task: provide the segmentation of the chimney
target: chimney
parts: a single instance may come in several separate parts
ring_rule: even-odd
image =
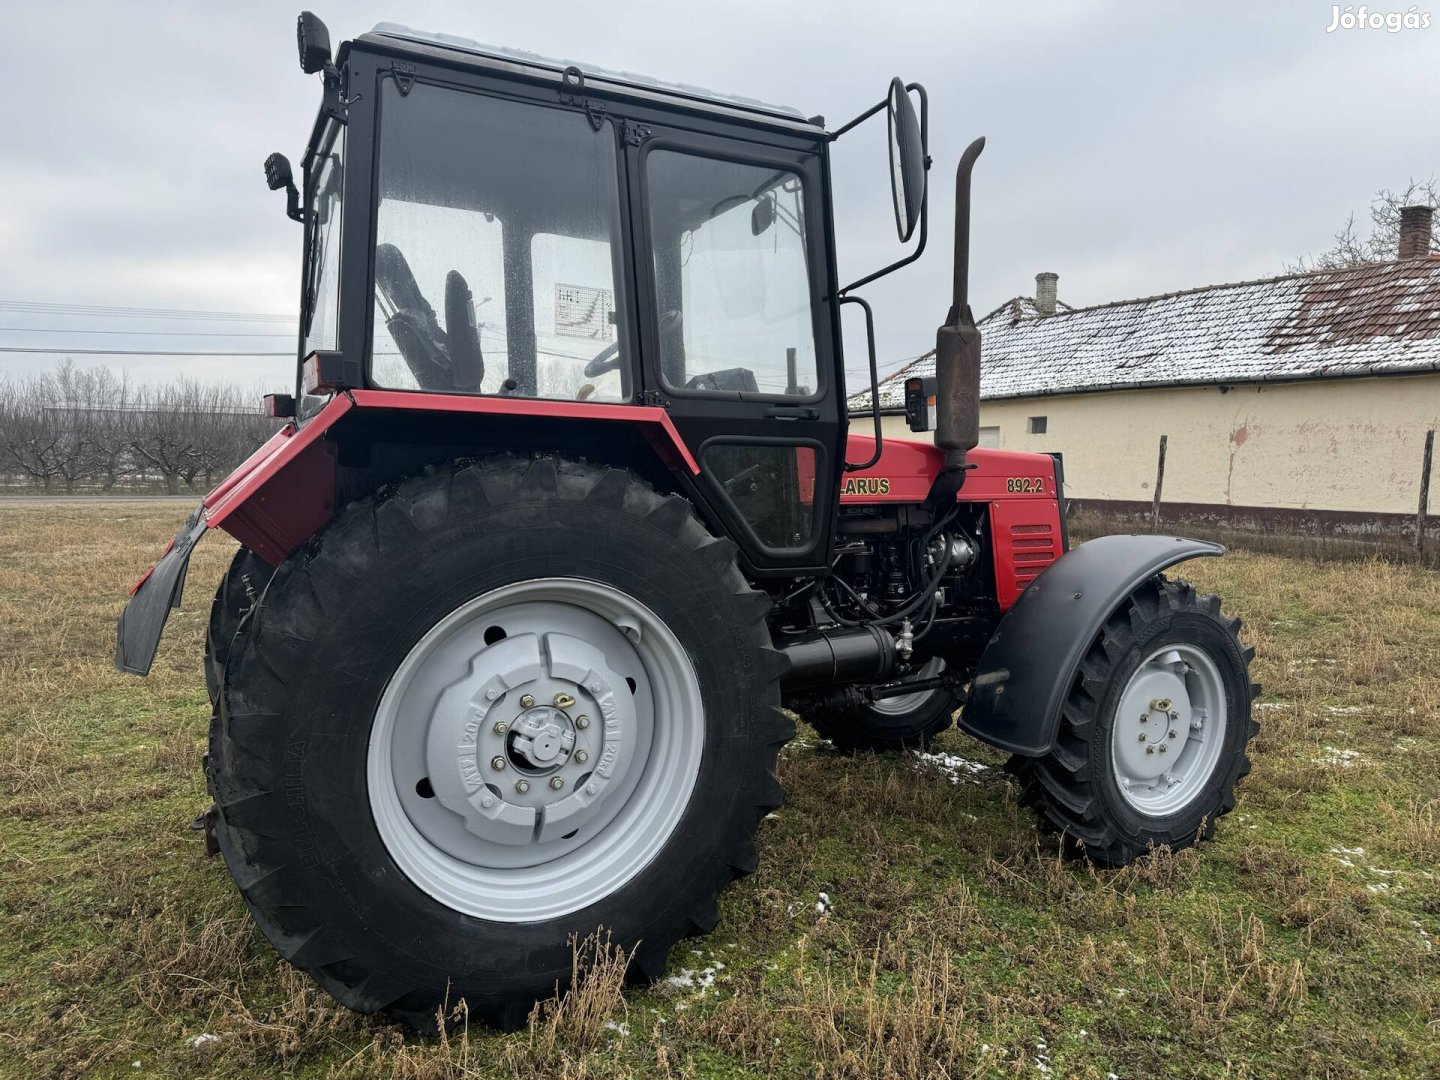
[[[1430,252],[1433,214],[1434,208],[1427,206],[1408,206],[1400,209],[1400,227],[1397,257],[1402,260],[1427,256]]]
[[[1038,313],[1043,316],[1052,315],[1056,313],[1058,274],[1053,272],[1042,272],[1036,275],[1036,287],[1035,302]]]

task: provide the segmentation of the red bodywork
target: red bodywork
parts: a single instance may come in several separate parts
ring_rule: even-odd
[[[957,497],[960,501],[988,503],[998,603],[1002,610],[1009,610],[1032,580],[1063,553],[1059,498],[1053,458],[1043,454],[976,448],[967,453],[972,466]],[[885,437],[879,462],[862,473],[848,474],[842,483],[841,504],[923,503],[943,462],[943,452],[929,442]],[[869,460],[875,447],[873,436],[851,435],[848,441],[848,460]]]
[[[301,428],[291,424],[271,438],[203,500],[206,527],[221,527],[272,565],[279,565],[287,555],[324,526],[333,515],[336,444],[326,434],[348,411],[363,409],[583,418],[639,426],[667,465],[696,474],[700,470],[663,408],[370,390],[357,390],[336,396]],[[1040,571],[1061,554],[1059,507],[1052,459],[1045,455],[978,449],[969,454],[975,468],[968,472],[959,500],[989,503],[998,601],[1007,610]],[[943,456],[931,443],[886,438],[879,463],[862,473],[847,475],[842,483],[841,504],[923,503]],[[868,460],[875,446],[872,436],[852,435],[849,440],[849,460]],[[798,464],[813,471],[813,458]]]
[[[278,566],[290,552],[322,528],[334,514],[335,443],[325,436],[337,421],[353,409],[462,413],[559,418],[575,418],[638,425],[667,465],[697,474],[700,469],[663,409],[656,407],[563,402],[528,399],[414,393],[356,389],[336,396],[301,428],[291,424],[273,436],[203,500],[208,528],[221,527],[270,564]]]

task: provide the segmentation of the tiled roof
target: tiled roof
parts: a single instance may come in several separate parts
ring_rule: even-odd
[[[982,319],[982,400],[1174,385],[1209,385],[1440,370],[1440,256],[1429,257],[1208,287],[1040,316],[1026,297],[1007,302]],[[911,362],[881,383],[881,407],[902,407],[905,377],[934,374],[933,351]],[[868,390],[849,399],[852,408],[869,408]]]

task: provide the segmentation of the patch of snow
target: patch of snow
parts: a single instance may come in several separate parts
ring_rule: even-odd
[[[1351,749],[1339,748],[1327,745],[1323,749],[1322,756],[1312,759],[1317,763],[1344,768],[1348,768],[1365,759],[1358,751]]]
[[[210,1033],[202,1033],[186,1038],[186,1045],[192,1049],[199,1049],[216,1042],[221,1039],[218,1035]]]
[[[818,899],[815,905],[815,909],[817,913],[822,915],[826,914],[832,909],[832,905],[829,894],[826,892],[822,891],[818,893]]]
[[[629,1025],[625,1022],[608,1021],[602,1026],[607,1030],[615,1031],[623,1037],[627,1037],[629,1033]]]
[[[987,765],[955,755],[944,753],[929,753],[921,751],[912,751],[915,759],[934,768],[946,776],[952,784],[959,784],[964,782],[979,783],[978,775],[989,770]]]
[[[682,968],[679,973],[666,979],[666,985],[680,989],[697,989],[702,996],[713,987],[718,972],[724,969],[725,965],[719,961],[699,969]],[[684,1002],[678,1004],[676,1008],[685,1008]]]
[[[1368,712],[1369,708],[1365,706],[1331,706],[1326,708],[1326,712],[1332,715],[1353,715]]]
[[[1257,711],[1263,711],[1286,710],[1294,708],[1293,704],[1282,702],[1263,702],[1253,705],[1253,709]]]
[[[1356,847],[1350,848],[1337,846],[1329,849],[1331,854],[1354,857],[1363,857],[1366,853],[1364,847]]]

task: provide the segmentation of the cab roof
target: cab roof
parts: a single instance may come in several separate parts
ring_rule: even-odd
[[[634,92],[683,99],[686,104],[710,112],[721,112],[727,115],[745,114],[752,120],[780,122],[783,127],[801,126],[813,132],[820,131],[819,123],[812,123],[803,112],[792,107],[766,103],[752,98],[720,93],[688,84],[673,83],[630,72],[620,72],[589,64],[549,58],[527,51],[504,46],[493,46],[460,36],[416,30],[396,23],[383,22],[358,40],[392,49],[399,43],[423,47],[423,51],[437,50],[461,54],[472,64],[504,70],[518,67],[559,75],[570,67],[578,68],[584,75],[587,87],[606,84]]]

